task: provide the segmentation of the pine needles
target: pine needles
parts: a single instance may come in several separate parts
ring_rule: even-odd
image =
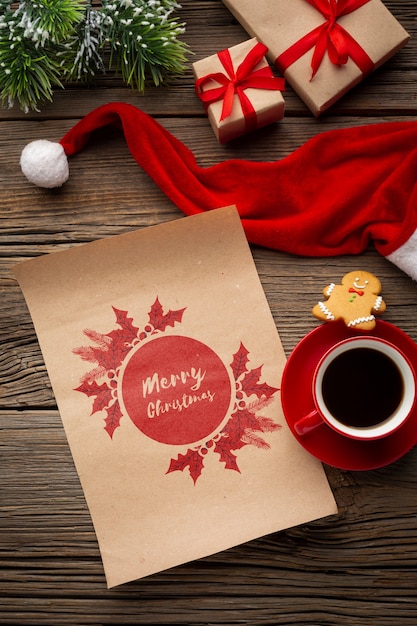
[[[42,0],[18,3],[0,0],[0,98],[3,106],[13,106],[16,101],[23,111],[37,110],[40,103],[53,100],[54,88],[64,88],[64,83],[77,81],[90,82],[108,69],[118,72],[126,84],[142,92],[149,81],[156,85],[161,84],[168,76],[180,74],[184,69],[187,46],[178,38],[185,32],[185,25],[178,23],[171,14],[181,6],[173,0],[135,0],[103,1],[100,6],[92,6],[91,0]],[[107,68],[104,58],[109,50]]]

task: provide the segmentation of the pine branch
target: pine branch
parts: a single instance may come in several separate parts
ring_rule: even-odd
[[[247,444],[252,445],[258,448],[265,450],[270,449],[270,445],[266,442],[259,436],[255,432],[250,429],[245,429],[245,431],[241,438],[242,441]]]
[[[95,368],[90,371],[86,373],[81,377],[80,382],[82,383],[86,382],[90,384],[97,381],[105,376],[107,372],[105,368],[102,366],[97,366],[99,367]]]
[[[178,38],[185,32],[185,25],[177,22],[172,16],[173,12],[180,7],[174,0],[104,0],[99,7],[93,7],[91,0],[41,0],[17,3],[6,0],[0,0],[0,98],[3,106],[13,106],[16,100],[23,111],[36,110],[41,102],[52,101],[54,88],[64,88],[64,83],[70,81],[91,81],[105,72],[104,53],[107,48],[111,53],[108,67],[120,73],[125,83],[142,92],[149,81],[158,86],[169,76],[179,74],[184,70],[187,48]]]
[[[77,23],[82,19],[85,9],[85,2],[82,0],[40,0],[31,2],[21,2],[14,15],[19,20],[19,26],[24,29],[24,37],[35,41],[41,41],[43,45],[47,40],[57,43],[61,42],[67,38],[74,30]]]
[[[105,74],[105,66],[102,55],[105,42],[105,37],[102,27],[103,17],[100,11],[92,9],[91,6],[87,6],[82,19],[77,25],[75,31],[63,45],[63,49],[58,53],[64,79],[68,81],[88,81],[94,78],[98,74]]]
[[[155,85],[161,84],[168,73],[177,74],[182,71],[185,60],[186,46],[179,41],[178,37],[184,33],[185,28],[184,24],[178,24],[171,16],[173,10],[179,6],[176,2],[152,0],[145,2],[141,0],[125,0],[119,3],[109,2],[103,2],[103,23],[107,28],[106,39],[110,49],[110,58],[109,67],[121,72],[123,78],[126,84],[140,91],[144,91],[147,80],[151,80]]]
[[[84,334],[99,347],[103,349],[108,349],[109,345],[111,344],[112,340],[109,336],[90,329],[84,329]]]
[[[248,408],[249,411],[255,414],[257,412],[270,405],[274,400],[274,399],[271,395],[270,397],[262,396],[261,398],[257,398],[254,402],[249,403]]]
[[[37,110],[38,102],[52,100],[54,87],[62,87],[58,65],[49,54],[41,53],[33,42],[18,38],[11,44],[0,38],[0,80],[2,104],[12,107],[16,99],[23,111],[27,112],[31,109]]]

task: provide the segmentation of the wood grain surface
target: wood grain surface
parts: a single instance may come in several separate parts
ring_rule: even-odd
[[[70,85],[39,112],[25,115],[16,108],[0,112],[0,624],[15,625],[202,625],[417,626],[417,447],[389,467],[367,472],[348,472],[325,466],[339,509],[339,515],[265,537],[221,553],[108,591],[93,527],[69,449],[31,319],[22,294],[10,268],[21,260],[181,217],[181,213],[135,164],[121,135],[115,131],[102,132],[82,153],[71,159],[71,178],[64,188],[52,191],[38,190],[24,179],[19,168],[20,151],[31,140],[41,138],[57,140],[80,118],[96,106],[112,101],[130,102],[153,116],[192,150],[203,167],[234,157],[269,162],[283,157],[320,131],[383,121],[417,119],[417,2],[413,0],[390,0],[385,3],[412,36],[409,44],[317,121],[289,86],[286,93],[286,117],[282,122],[222,147],[218,145],[203,109],[194,92],[191,62],[247,39],[247,35],[220,0],[183,0],[178,17],[188,25],[184,38],[191,47],[187,71],[168,86],[149,89],[142,96],[123,86],[116,76],[106,76],[90,89]],[[370,247],[361,257],[301,258],[252,246],[253,256],[287,355],[317,322],[310,312],[325,285],[358,267],[374,272],[381,280],[387,308],[384,319],[399,326],[417,341],[417,288],[414,282]]]

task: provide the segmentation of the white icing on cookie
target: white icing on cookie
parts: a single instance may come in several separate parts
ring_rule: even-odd
[[[335,287],[335,283],[331,283],[328,288],[326,292],[326,296],[330,296]]]
[[[365,317],[361,317],[357,318],[354,320],[349,321],[348,326],[349,327],[355,326],[361,323],[371,322],[371,321],[375,320],[375,319],[374,315],[372,315]]]
[[[374,306],[374,308],[377,312],[378,311],[381,305],[382,301],[382,296],[378,296],[376,299]]]
[[[318,302],[318,305],[321,311],[326,317],[327,320],[333,320],[335,319],[333,314],[330,311],[325,305],[323,302]]]

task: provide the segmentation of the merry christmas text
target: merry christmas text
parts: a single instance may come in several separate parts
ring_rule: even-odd
[[[161,376],[156,372],[142,381],[142,388],[143,398],[146,398],[146,396],[153,393],[154,391],[158,393],[162,390],[165,390],[189,383],[189,382],[193,383],[190,387],[191,391],[198,391],[200,388],[205,376],[206,371],[202,372],[200,368],[191,367],[188,371],[181,370],[179,373],[173,373],[167,376]]]

